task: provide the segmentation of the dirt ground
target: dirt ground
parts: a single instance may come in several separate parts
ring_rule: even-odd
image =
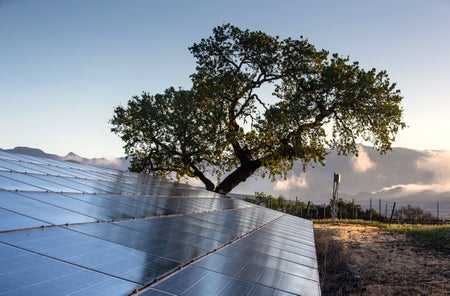
[[[414,239],[402,233],[393,233],[376,227],[342,224],[338,225],[322,224],[315,224],[314,228],[322,291],[322,295],[450,295],[450,253],[448,249],[442,249],[438,250],[430,246],[418,242]]]

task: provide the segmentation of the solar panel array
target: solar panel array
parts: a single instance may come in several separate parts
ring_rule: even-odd
[[[320,289],[312,226],[309,221],[201,189],[151,176],[9,153],[0,150],[0,295],[216,295],[320,295]]]

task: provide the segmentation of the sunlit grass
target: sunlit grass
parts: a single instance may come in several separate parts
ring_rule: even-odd
[[[441,247],[450,248],[450,225],[427,225],[397,224],[391,224],[386,227],[387,230],[390,231],[402,232],[412,236],[423,242],[429,243],[433,245]]]
[[[366,226],[371,226],[383,228],[388,224],[376,221],[372,221],[355,219],[338,219],[336,225],[345,224],[359,225]],[[315,219],[313,220],[314,224],[331,224],[331,219],[329,218],[327,219]]]
[[[386,230],[392,232],[399,232],[404,233],[413,237],[419,241],[429,244],[436,247],[442,247],[450,250],[450,224],[440,225],[409,224],[389,224],[376,221],[357,220],[347,219],[341,219],[343,220],[338,220],[336,225],[348,224],[368,226],[378,227]],[[314,224],[330,224],[332,219],[321,219],[319,220],[314,220]]]

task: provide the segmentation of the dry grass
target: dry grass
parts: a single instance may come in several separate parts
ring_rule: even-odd
[[[319,268],[319,272],[321,285],[322,295],[345,295],[354,294],[359,291],[359,278],[353,274],[348,267],[346,255],[343,250],[342,245],[335,238],[336,234],[336,230],[321,226],[320,228],[315,228],[315,239]]]
[[[421,243],[406,233],[391,231],[377,227],[358,225],[343,225],[315,224],[315,236],[322,291],[322,295],[450,295],[450,253],[448,249],[437,248]]]

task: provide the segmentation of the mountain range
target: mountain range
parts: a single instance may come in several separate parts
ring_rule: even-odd
[[[412,203],[417,203],[433,201],[435,203],[439,201],[444,205],[450,207],[450,151],[421,151],[403,148],[396,148],[382,155],[377,151],[367,146],[360,146],[358,156],[345,156],[339,155],[334,151],[330,151],[324,166],[314,163],[314,167],[308,166],[306,172],[302,171],[302,163],[298,161],[285,179],[279,179],[272,181],[256,176],[250,178],[236,187],[231,193],[241,195],[252,195],[257,191],[277,196],[281,195],[287,198],[320,203],[328,202],[332,196],[334,172],[342,175],[338,193],[341,198],[365,203],[371,199],[389,202],[398,201],[408,201]],[[102,158],[85,158],[71,152],[64,156],[60,156],[46,153],[40,149],[24,147],[18,147],[4,151],[48,158],[122,170],[127,170],[130,161],[125,158],[108,159]],[[186,181],[195,186],[202,186],[201,182],[194,180]]]
[[[0,149],[7,152],[20,154],[32,156],[36,157],[47,158],[56,160],[61,161],[68,161],[82,164],[86,164],[95,166],[115,169],[122,170],[127,170],[129,166],[129,161],[124,157],[117,158],[113,159],[97,158],[85,158],[78,155],[70,151],[66,156],[60,156],[53,154],[46,153],[42,150],[37,148],[21,147],[16,147],[12,149]]]
[[[343,156],[331,151],[327,158],[324,166],[317,164],[303,172],[301,162],[297,162],[285,180],[277,180],[273,182],[264,181],[257,177],[242,183],[238,189],[243,193],[250,193],[256,191],[268,193],[275,196],[282,195],[289,198],[310,201],[317,203],[326,203],[332,198],[334,173],[342,174],[338,192],[339,197],[368,207],[371,199],[375,202],[378,210],[378,201],[383,201],[383,206],[388,203],[392,206],[393,202],[402,205],[410,204],[436,213],[436,203],[439,202],[442,214],[450,215],[450,151],[421,151],[403,148],[396,148],[382,155],[371,147],[360,146],[358,156]]]

